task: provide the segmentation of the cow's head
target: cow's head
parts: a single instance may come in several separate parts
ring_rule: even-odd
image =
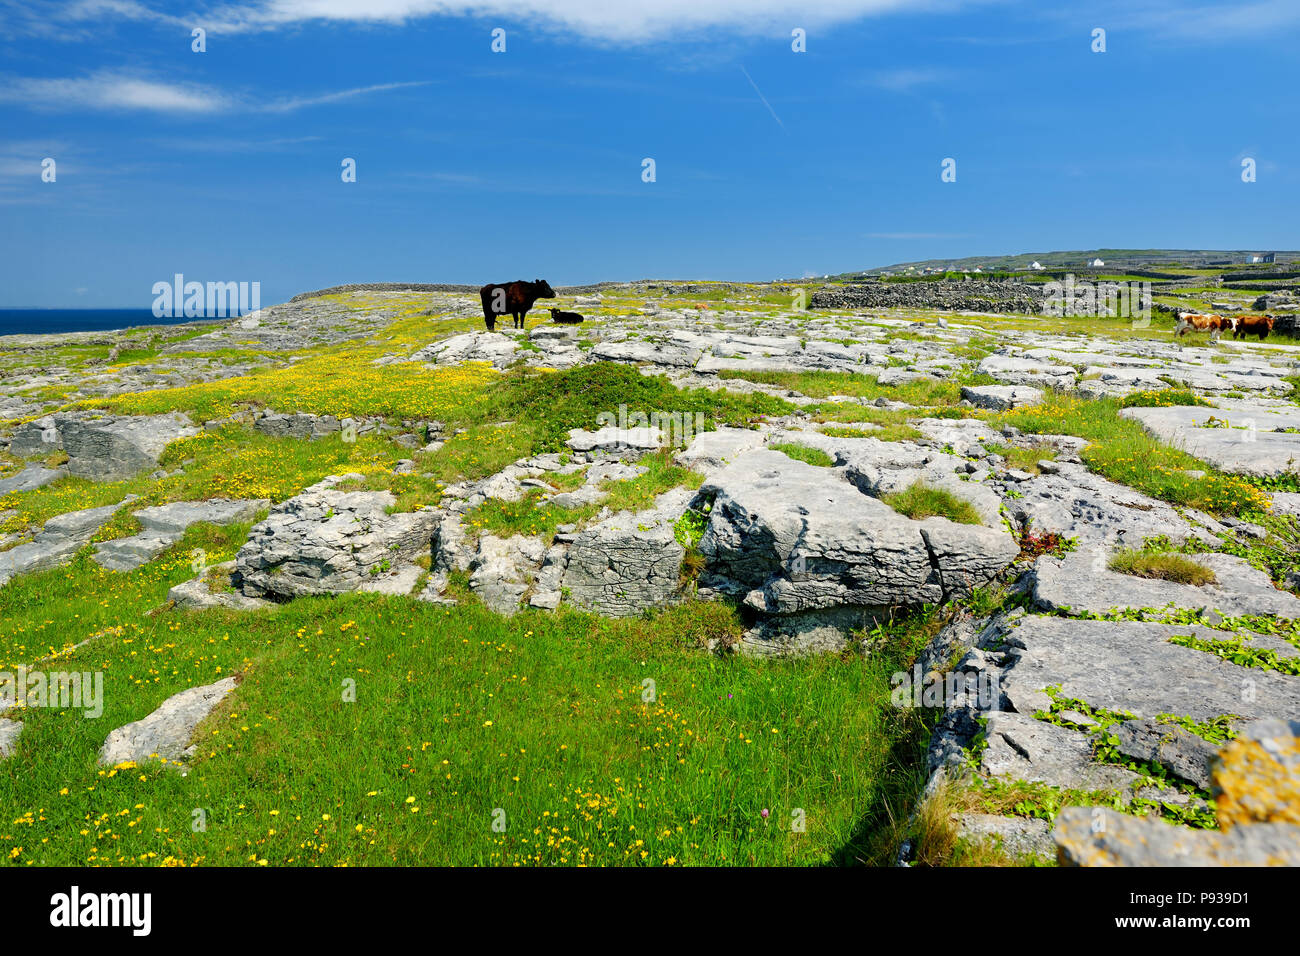
[[[555,293],[547,281],[542,279],[537,279],[532,283],[533,289],[538,298],[555,298]]]

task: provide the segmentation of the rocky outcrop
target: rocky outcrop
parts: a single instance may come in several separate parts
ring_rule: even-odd
[[[159,455],[170,442],[199,433],[186,417],[177,413],[147,416],[98,416],[91,413],[74,412],[56,414],[19,426],[12,437],[10,453],[19,457],[31,457],[61,450],[70,457],[65,466],[69,474],[95,481],[119,481],[157,467]]]
[[[1209,785],[1214,795],[1220,831],[1194,830],[1096,808],[1066,808],[1057,818],[1054,836],[1061,865],[1082,866],[1300,866],[1300,721],[1261,720],[1249,725],[1212,758]]]
[[[747,606],[765,613],[782,614],[848,606],[865,607],[913,606],[953,599],[989,582],[1018,555],[1019,548],[1007,532],[935,517],[915,522],[862,491],[832,470],[808,465],[771,450],[748,451],[704,483],[700,494],[714,503],[700,549],[708,560],[700,585],[741,598]]]
[[[612,616],[628,616],[672,602],[681,590],[680,569],[685,550],[674,536],[674,523],[686,509],[691,494],[684,488],[661,495],[654,508],[642,512],[616,514],[577,534],[570,545],[563,575],[563,586],[576,606]]]
[[[0,480],[0,496],[7,495],[11,493],[29,491],[42,487],[68,474],[64,468],[48,468],[38,464],[31,463],[18,473],[7,478]]]
[[[962,398],[977,407],[1000,411],[1028,405],[1035,405],[1042,402],[1044,394],[1041,389],[1024,385],[993,385],[989,386],[963,386],[961,390]]]
[[[96,531],[119,509],[120,503],[59,515],[46,521],[42,530],[28,542],[20,544],[7,551],[0,552],[0,586],[6,583],[15,575],[49,569],[65,563],[87,544]],[[123,502],[132,501],[133,495]]]
[[[205,569],[196,577],[169,588],[167,598],[179,610],[204,610],[214,608],[244,611],[269,606],[273,603],[263,599],[249,597],[241,593],[237,586],[236,562],[232,560]]]
[[[432,539],[442,512],[431,509],[389,515],[388,511],[397,501],[389,491],[339,490],[339,483],[363,480],[361,475],[351,474],[328,478],[295,497],[273,507],[267,519],[255,526],[236,558],[243,594],[252,597],[286,600],[301,595],[342,593],[364,589],[399,564],[408,564],[431,551]]]
[[[1032,592],[1035,603],[1044,610],[1072,614],[1087,612],[1101,614],[1117,609],[1138,608],[1208,610],[1229,617],[1251,614],[1274,615],[1290,619],[1300,618],[1300,599],[1275,587],[1267,574],[1254,568],[1244,558],[1218,553],[1190,554],[1184,557],[1214,572],[1216,583],[1200,586],[1134,576],[1108,570],[1106,550],[1096,547],[1093,551],[1073,552],[1060,559],[1044,556],[1039,558],[1032,572]]]
[[[1057,816],[1054,833],[1060,866],[1187,867],[1264,866],[1300,866],[1300,826],[1292,824],[1261,824],[1223,832],[1189,829],[1148,817],[1136,817],[1099,807],[1067,807]]]

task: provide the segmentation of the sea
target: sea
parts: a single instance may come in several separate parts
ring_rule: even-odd
[[[195,320],[183,318],[156,318],[151,309],[36,309],[0,308],[0,335],[96,331],[124,329],[133,327],[178,324]]]

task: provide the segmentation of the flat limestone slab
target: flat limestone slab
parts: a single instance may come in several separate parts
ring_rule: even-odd
[[[1213,571],[1217,580],[1216,584],[1197,586],[1118,573],[1107,568],[1105,555],[1085,551],[1069,553],[1065,558],[1040,557],[1033,568],[1033,597],[1038,606],[1048,611],[1078,614],[1082,612],[1105,613],[1117,609],[1166,607],[1214,610],[1229,618],[1248,614],[1273,615],[1290,619],[1300,618],[1300,598],[1274,587],[1267,574],[1250,566],[1244,559],[1232,555],[1212,553],[1184,555],[1189,559]]]
[[[1154,717],[1165,712],[1204,721],[1229,713],[1247,719],[1265,717],[1300,718],[1300,677],[1234,664],[1209,653],[1168,643],[1171,636],[1193,634],[1200,638],[1226,638],[1226,633],[1206,628],[1145,623],[1084,620],[1032,615],[1023,619],[1005,638],[1009,658],[1000,676],[1001,689],[1016,711],[1028,715],[1051,705],[1045,688],[1058,686],[1062,694],[1107,710],[1131,712],[1135,717]],[[1253,642],[1258,646],[1275,648],[1285,643],[1262,635]]]
[[[1223,471],[1266,477],[1273,477],[1300,470],[1300,433],[1276,431],[1285,428],[1300,429],[1300,408],[1295,412],[1280,413],[1264,409],[1218,409],[1188,406],[1123,409],[1120,414],[1140,422],[1147,431],[1169,444],[1206,461]],[[1229,427],[1203,427],[1210,418],[1227,422]]]

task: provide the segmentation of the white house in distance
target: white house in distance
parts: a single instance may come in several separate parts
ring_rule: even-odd
[[[1102,267],[1105,265],[1104,261],[1100,258],[1095,258],[1089,262],[1089,267]]]
[[[1033,261],[1030,266],[1030,269],[1038,271],[1041,271],[1045,268],[1037,261]]]
[[[1247,259],[1248,263],[1252,264],[1269,263],[1273,263],[1277,260],[1275,253],[1260,253],[1248,255]]]

